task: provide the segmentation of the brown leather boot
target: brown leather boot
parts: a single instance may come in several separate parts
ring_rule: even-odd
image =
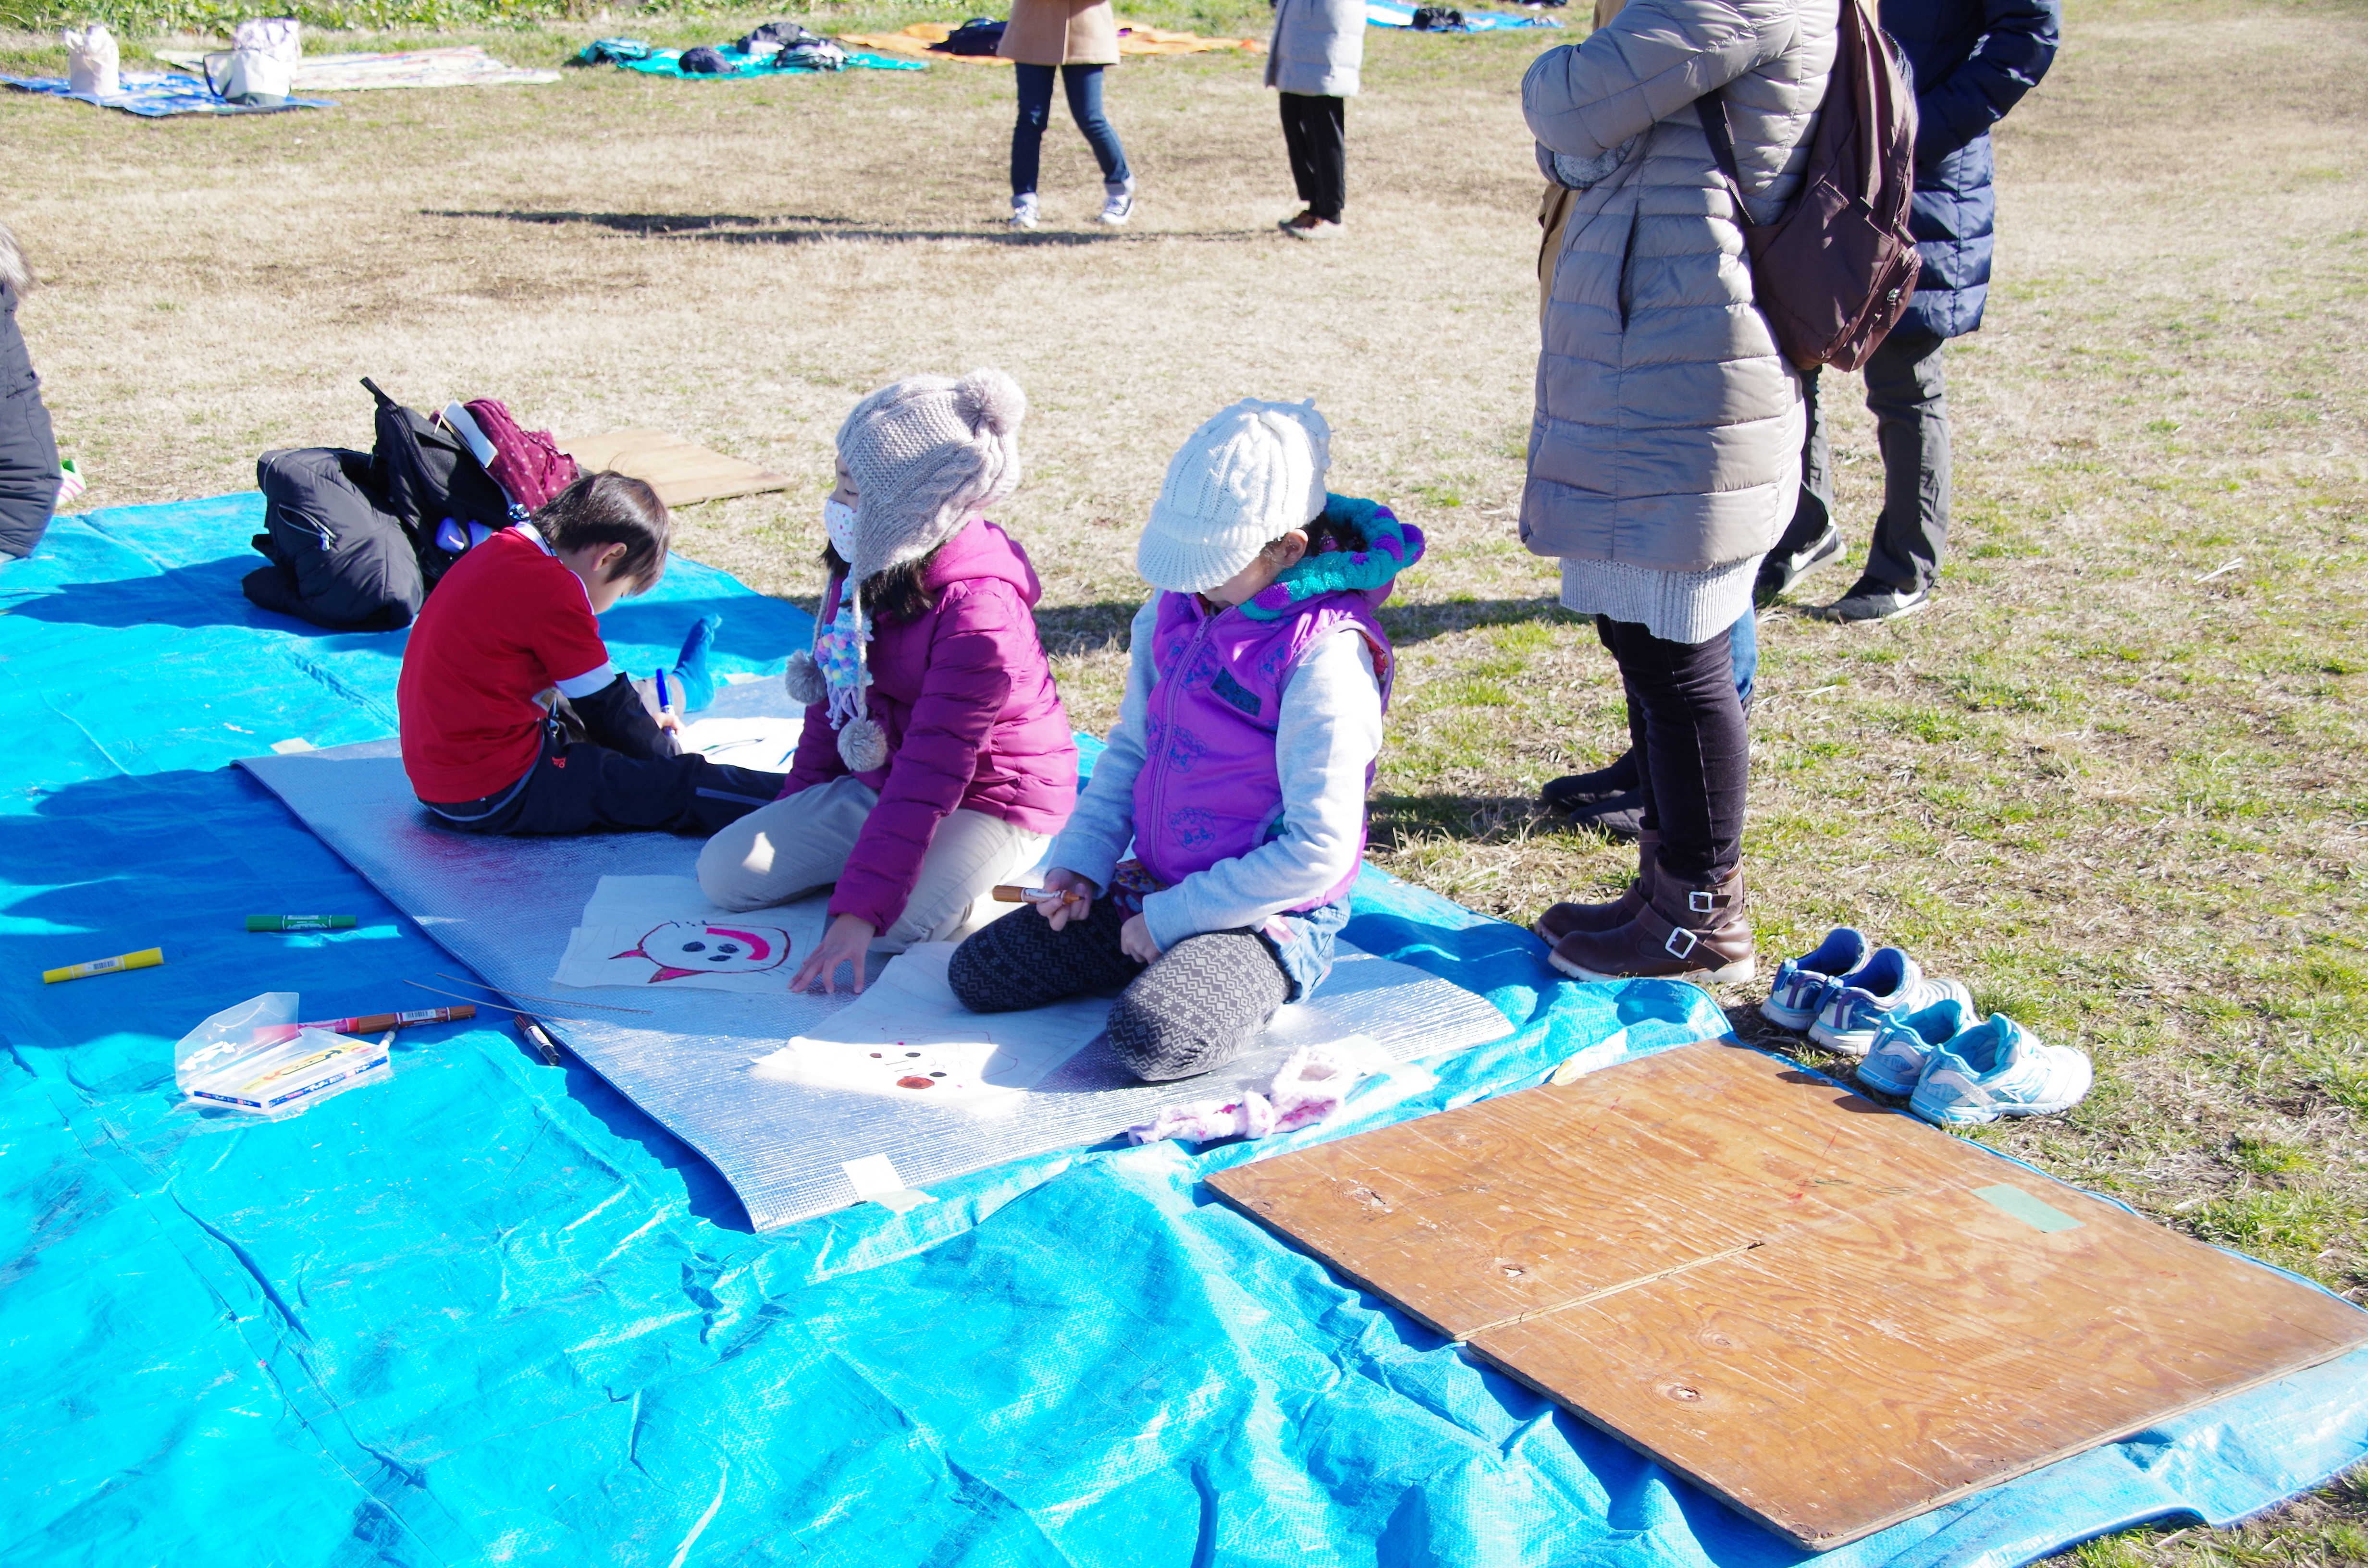
[[[1658,831],[1647,830],[1640,835],[1638,873],[1628,887],[1616,900],[1595,903],[1556,903],[1540,916],[1531,928],[1552,947],[1574,931],[1606,931],[1626,923],[1647,903],[1656,864]]]
[[[1643,907],[1622,925],[1602,932],[1572,931],[1557,942],[1549,958],[1558,970],[1580,979],[1669,978],[1702,983],[1728,983],[1750,980],[1756,971],[1754,937],[1747,916],[1742,876],[1739,870],[1716,883],[1690,885],[1656,873]]]

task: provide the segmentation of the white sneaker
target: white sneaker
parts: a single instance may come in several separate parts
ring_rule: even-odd
[[[1916,1012],[1952,996],[1969,1009],[1974,1002],[1968,990],[1957,981],[1925,977],[1918,962],[1897,947],[1882,947],[1860,967],[1834,981],[1808,1033],[1813,1041],[1844,1054],[1861,1057],[1867,1053],[1883,1025],[1892,1017]]]
[[[1118,226],[1126,223],[1130,219],[1134,200],[1135,182],[1132,176],[1122,182],[1105,182],[1106,202],[1099,215],[1099,222],[1106,225]]]
[[[2077,1048],[2047,1046],[2002,1014],[1997,1014],[1935,1050],[1911,1097],[1910,1109],[1926,1119],[1941,1125],[1985,1123],[2005,1117],[2055,1114],[2078,1104],[2093,1085],[2093,1069],[2089,1058]]]
[[[1871,1048],[1855,1070],[1859,1082],[1883,1093],[1904,1097],[1911,1095],[1937,1051],[1975,1026],[1970,1010],[1952,996],[1918,1011],[1894,1015],[1879,1028]]]
[[[1013,196],[1010,226],[1016,230],[1032,231],[1038,228],[1040,220],[1039,199],[1035,193]]]

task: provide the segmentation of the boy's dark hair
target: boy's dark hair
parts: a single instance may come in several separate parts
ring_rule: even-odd
[[[924,583],[927,572],[943,544],[918,559],[874,574],[864,584],[863,599],[868,614],[888,623],[905,623],[918,619],[934,607],[935,597]],[[833,546],[825,543],[821,560],[833,576],[845,577],[850,566]]]
[[[634,595],[653,587],[663,573],[670,539],[670,515],[651,486],[642,480],[610,470],[583,475],[533,513],[533,523],[554,551],[568,552],[590,545],[622,544],[626,551],[609,570],[606,580],[631,579]]]

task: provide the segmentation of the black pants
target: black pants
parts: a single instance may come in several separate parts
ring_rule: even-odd
[[[1727,631],[1693,646],[1660,639],[1640,625],[1598,618],[1599,637],[1618,664],[1625,690],[1633,754],[1638,762],[1645,809],[1640,825],[1659,832],[1660,869],[1685,885],[1703,885],[1722,880],[1739,865],[1748,768],[1748,744],[1743,709],[1736,689]]]
[[[948,965],[948,982],[959,1000],[973,1012],[1021,1011],[1087,993],[1118,991],[1105,1033],[1111,1053],[1136,1076],[1149,1082],[1174,1081],[1212,1070],[1238,1055],[1290,995],[1291,983],[1269,942],[1252,930],[1207,932],[1184,938],[1147,966],[1125,956],[1120,945],[1126,916],[1110,899],[1098,900],[1087,918],[1055,932],[1039,913],[1023,909],[993,921],[962,943]]]
[[[1279,95],[1286,146],[1298,196],[1316,217],[1337,222],[1341,219],[1345,203],[1345,98],[1300,95],[1284,92]]]
[[[558,835],[640,830],[711,835],[776,798],[786,776],[716,764],[696,754],[643,760],[589,743],[548,741],[533,769],[515,790],[469,803],[428,803],[431,822],[461,831],[495,834]]]
[[[1913,594],[1935,581],[1945,553],[1950,511],[1951,454],[1942,359],[1945,339],[1894,334],[1880,346],[1865,365],[1866,405],[1877,418],[1879,448],[1884,469],[1884,502],[1862,576],[1901,592]],[[1804,453],[1803,492],[1795,517],[1775,552],[1783,555],[1804,548],[1823,532],[1831,516],[1830,436],[1820,409],[1821,376],[1813,371],[1804,380],[1809,427]]]
[[[60,470],[51,420],[40,394],[39,382],[16,321],[17,295],[0,284],[0,559],[29,556],[42,539],[51,516],[60,483]]]

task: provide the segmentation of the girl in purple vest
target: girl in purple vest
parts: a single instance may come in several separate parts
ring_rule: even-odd
[[[1143,1080],[1166,1081],[1201,1074],[1238,1055],[1281,1005],[1302,998],[1326,977],[1365,843],[1365,801],[1381,741],[1395,655],[1373,611],[1422,551],[1422,534],[1374,503],[1326,494],[1329,428],[1314,406],[1246,400],[1204,423],[1172,460],[1138,551],[1138,571],[1159,591],[1133,619],[1130,672],[1120,719],[1067,826],[1047,852],[1044,903],[995,922],[962,943],[949,967],[951,987],[971,1009],[1013,1011],[1093,991],[1121,991],[1107,1028],[1113,1053]]]

